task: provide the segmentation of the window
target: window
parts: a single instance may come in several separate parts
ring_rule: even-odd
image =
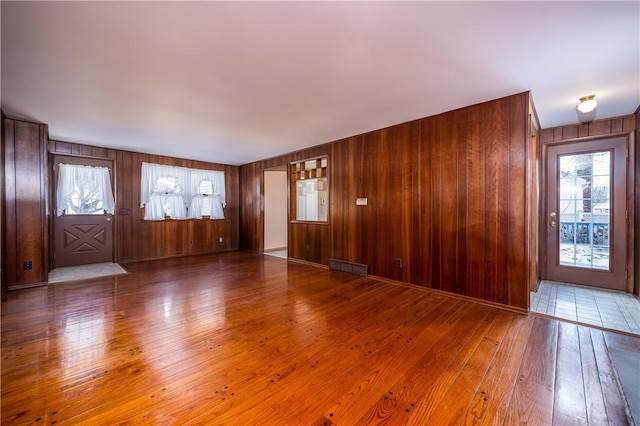
[[[328,219],[328,179],[327,175],[328,159],[326,156],[293,163],[290,165],[291,189],[292,196],[291,209],[291,217],[298,221],[326,222]]]
[[[59,164],[57,189],[56,189],[57,215],[79,215],[113,213],[115,206],[111,184],[109,169],[104,167],[97,167],[78,165]]]
[[[202,219],[205,215],[212,219],[224,219],[225,189],[224,172],[194,169],[146,163],[142,163],[141,192],[141,208],[145,208],[144,220],[163,220],[167,217],[174,219]]]
[[[182,219],[186,218],[186,211],[182,194],[182,189],[178,182],[178,178],[175,176],[159,176],[154,182],[154,191],[151,196],[158,210],[159,215],[165,217],[171,217],[175,219]]]
[[[191,217],[196,218],[202,218],[203,216],[216,217],[224,217],[223,214],[220,203],[214,198],[214,183],[205,179],[200,182],[197,188],[196,194],[192,200],[190,211]]]
[[[208,180],[203,180],[199,185],[197,189],[197,196],[201,197],[201,216],[211,216],[212,206],[211,200],[209,196],[213,195],[213,184]],[[193,206],[193,200],[192,203]]]

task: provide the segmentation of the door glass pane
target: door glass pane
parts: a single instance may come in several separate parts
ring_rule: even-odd
[[[604,151],[577,155],[563,155],[559,157],[560,172],[559,181],[559,249],[561,265],[587,268],[608,270],[610,265],[610,249],[609,244],[610,222],[611,156],[610,151]]]

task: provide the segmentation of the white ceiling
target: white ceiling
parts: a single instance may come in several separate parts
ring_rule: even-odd
[[[6,115],[48,123],[51,138],[78,143],[238,165],[496,98],[531,90],[543,129],[577,122],[575,107],[581,95],[596,94],[599,118],[632,114],[640,103],[640,2],[107,2],[2,2],[1,106]]]

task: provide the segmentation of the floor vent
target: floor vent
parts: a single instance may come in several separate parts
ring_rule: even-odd
[[[329,268],[332,270],[340,271],[354,274],[362,276],[367,276],[367,265],[348,262],[334,259],[329,259]]]

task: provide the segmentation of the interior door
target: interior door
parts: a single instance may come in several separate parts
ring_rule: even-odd
[[[113,215],[105,212],[98,203],[95,207],[85,207],[96,203],[91,201],[93,196],[91,181],[81,187],[75,187],[73,192],[74,202],[79,209],[67,208],[62,215],[54,214],[53,225],[53,245],[54,249],[53,260],[54,268],[96,263],[113,262]],[[67,164],[108,168],[111,182],[111,188],[113,188],[113,181],[112,162],[107,160],[91,159],[79,157],[54,156],[54,189],[59,185],[59,170],[60,164]],[[53,204],[57,203],[55,196]],[[59,207],[55,205],[56,213]],[[76,211],[67,211],[72,209]]]
[[[588,285],[626,291],[627,232],[626,215],[627,137],[609,138],[556,145],[548,147],[546,185],[546,206],[545,217],[547,252],[547,276],[549,280]]]

